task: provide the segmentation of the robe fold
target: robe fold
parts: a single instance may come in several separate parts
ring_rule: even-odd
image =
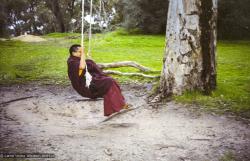
[[[80,58],[74,56],[70,56],[67,62],[68,64],[68,75],[70,80],[73,87],[78,93],[84,97],[93,98],[102,97],[107,93],[109,88],[111,87],[113,80],[112,78],[105,75],[102,71],[93,60],[87,59],[86,58],[86,63],[88,68],[88,72],[92,75],[92,80],[89,88],[85,87],[86,83],[85,74],[86,71],[85,68],[79,77],[79,70]]]
[[[87,59],[86,58],[86,63],[88,68],[88,72],[92,75],[92,80],[90,84],[89,88],[85,87],[86,83],[85,74],[86,70],[84,69],[80,75],[79,77],[79,71],[80,57],[70,56],[67,61],[68,67],[68,76],[74,89],[82,96],[94,99],[94,98],[103,97],[104,99],[104,115],[107,116],[115,112],[116,112],[120,111],[125,104],[125,100],[122,94],[121,95],[121,90],[119,86],[115,80],[104,73],[102,71],[93,60]]]

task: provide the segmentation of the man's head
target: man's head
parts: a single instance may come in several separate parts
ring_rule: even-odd
[[[82,45],[76,44],[75,44],[71,46],[69,50],[70,55],[73,56],[80,57],[82,53],[81,46]]]

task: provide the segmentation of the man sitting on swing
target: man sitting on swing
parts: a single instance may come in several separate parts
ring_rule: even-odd
[[[118,112],[122,109],[128,109],[129,106],[126,103],[119,86],[116,81],[112,78],[103,73],[103,72],[97,65],[94,61],[89,59],[85,59],[85,55],[84,50],[81,45],[75,44],[70,47],[69,51],[70,55],[67,61],[68,67],[68,75],[70,80],[73,87],[81,96],[86,97],[93,99],[100,97],[104,97],[104,116],[108,116],[113,113]],[[92,77],[90,84],[86,83],[86,71],[89,72]],[[85,69],[87,64],[87,70]]]

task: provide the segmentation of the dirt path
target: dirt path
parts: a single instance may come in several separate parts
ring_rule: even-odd
[[[117,117],[104,123],[99,123],[106,118],[103,115],[103,100],[90,101],[85,100],[74,92],[70,86],[65,88],[60,86],[42,85],[31,84],[19,86],[17,85],[0,87],[1,102],[7,101],[16,98],[28,96],[39,96],[14,102],[0,107],[0,117],[1,121],[0,136],[0,152],[35,152],[54,153],[57,158],[50,160],[67,161],[108,161],[110,160],[119,161],[202,161],[207,160],[212,161],[217,160],[226,154],[231,153],[240,160],[250,160],[250,125],[225,116],[218,116],[202,113],[195,113],[173,102],[161,106],[157,109],[153,109],[146,103],[145,99],[146,87],[140,86],[122,85],[124,95],[128,102],[139,108]]]

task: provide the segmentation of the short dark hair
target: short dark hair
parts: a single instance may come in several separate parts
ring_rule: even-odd
[[[81,45],[77,44],[72,45],[69,49],[69,52],[71,56],[72,54],[72,53],[77,51],[80,46],[81,48]]]

